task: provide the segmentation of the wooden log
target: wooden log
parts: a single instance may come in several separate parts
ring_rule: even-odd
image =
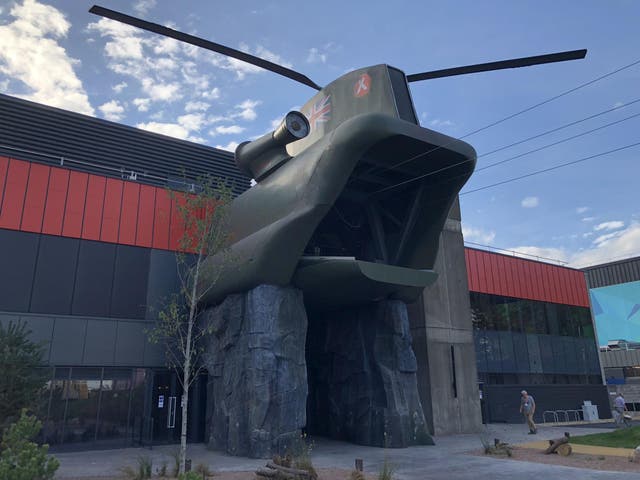
[[[276,478],[279,473],[277,470],[270,469],[264,468],[260,468],[256,471],[256,475],[260,477],[271,478]]]
[[[565,432],[565,436],[561,438],[557,439],[549,440],[549,446],[545,451],[544,453],[547,454],[555,453],[556,451],[561,445],[568,444],[570,435],[568,434],[570,433]]]
[[[276,464],[272,462],[268,462],[267,465],[268,468],[277,470],[281,472],[289,474],[295,476],[299,476],[303,478],[310,478],[310,473],[306,470],[299,469],[286,467]]]
[[[558,446],[556,452],[560,455],[565,457],[571,455],[572,451],[572,448],[570,444],[566,443],[567,444],[562,444]]]

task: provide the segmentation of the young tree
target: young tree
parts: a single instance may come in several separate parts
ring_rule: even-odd
[[[150,342],[164,344],[167,364],[175,370],[183,390],[181,402],[182,412],[179,474],[185,471],[189,390],[192,383],[197,378],[203,367],[201,360],[204,347],[202,343],[203,337],[212,333],[210,327],[199,322],[201,300],[216,283],[225,264],[231,260],[226,248],[229,242],[228,221],[228,208],[232,198],[231,191],[225,184],[208,176],[194,184],[196,192],[186,194],[181,192],[169,191],[172,201],[176,204],[183,233],[180,239],[180,249],[176,254],[176,262],[179,281],[178,290],[166,302],[149,334]],[[207,258],[216,254],[216,262],[206,262]],[[202,278],[207,278],[207,285],[203,284]]]
[[[24,323],[10,321],[6,327],[0,324],[0,430],[13,420],[19,417],[21,410],[25,408],[29,409],[35,406],[40,395],[40,391],[45,383],[46,379],[42,372],[38,367],[42,367],[42,347],[29,339],[30,332]]]

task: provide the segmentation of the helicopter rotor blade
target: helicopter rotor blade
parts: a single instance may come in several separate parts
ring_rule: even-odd
[[[168,37],[240,60],[278,74],[318,90],[322,88],[306,76],[300,73],[285,67],[244,52],[191,35],[154,23],[150,22],[112,10],[100,6],[94,5],[88,12]]]
[[[407,76],[407,81],[412,82],[459,75],[520,67],[573,60],[582,59],[586,56],[587,49],[576,50],[514,59],[485,63],[432,71],[413,74]]]

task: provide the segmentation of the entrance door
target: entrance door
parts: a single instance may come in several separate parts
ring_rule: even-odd
[[[155,372],[152,400],[152,405],[153,443],[173,443],[178,441],[180,435],[181,415],[181,398],[182,392],[174,372]]]

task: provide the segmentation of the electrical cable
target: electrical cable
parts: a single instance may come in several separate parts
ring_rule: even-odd
[[[531,140],[539,138],[586,121],[611,112],[631,105],[640,102],[640,98],[632,101],[589,116],[582,119],[571,122],[533,136],[524,139],[479,155],[477,158],[481,158],[521,144]]]
[[[509,120],[553,101],[611,76],[634,66],[640,64],[640,59],[622,67],[565,91],[550,98],[526,108],[508,116],[484,126],[470,132],[458,138],[463,139]],[[410,162],[453,144],[459,139],[457,139],[448,143],[434,148],[405,160],[399,162],[384,169],[386,170],[392,170],[400,166]],[[381,167],[374,167],[365,173],[371,173]]]
[[[523,153],[500,161],[498,161],[475,170],[477,172],[485,170],[508,162],[522,157],[551,147],[600,130],[608,127],[631,119],[640,116],[640,112],[636,114],[601,126],[585,132],[580,133],[552,143],[544,145],[540,147]]]
[[[459,193],[460,196],[480,191],[529,177],[568,166],[613,153],[630,148],[640,145],[640,142],[628,145],[611,150],[575,160],[544,169],[539,170],[523,175],[485,186],[464,192]]]

